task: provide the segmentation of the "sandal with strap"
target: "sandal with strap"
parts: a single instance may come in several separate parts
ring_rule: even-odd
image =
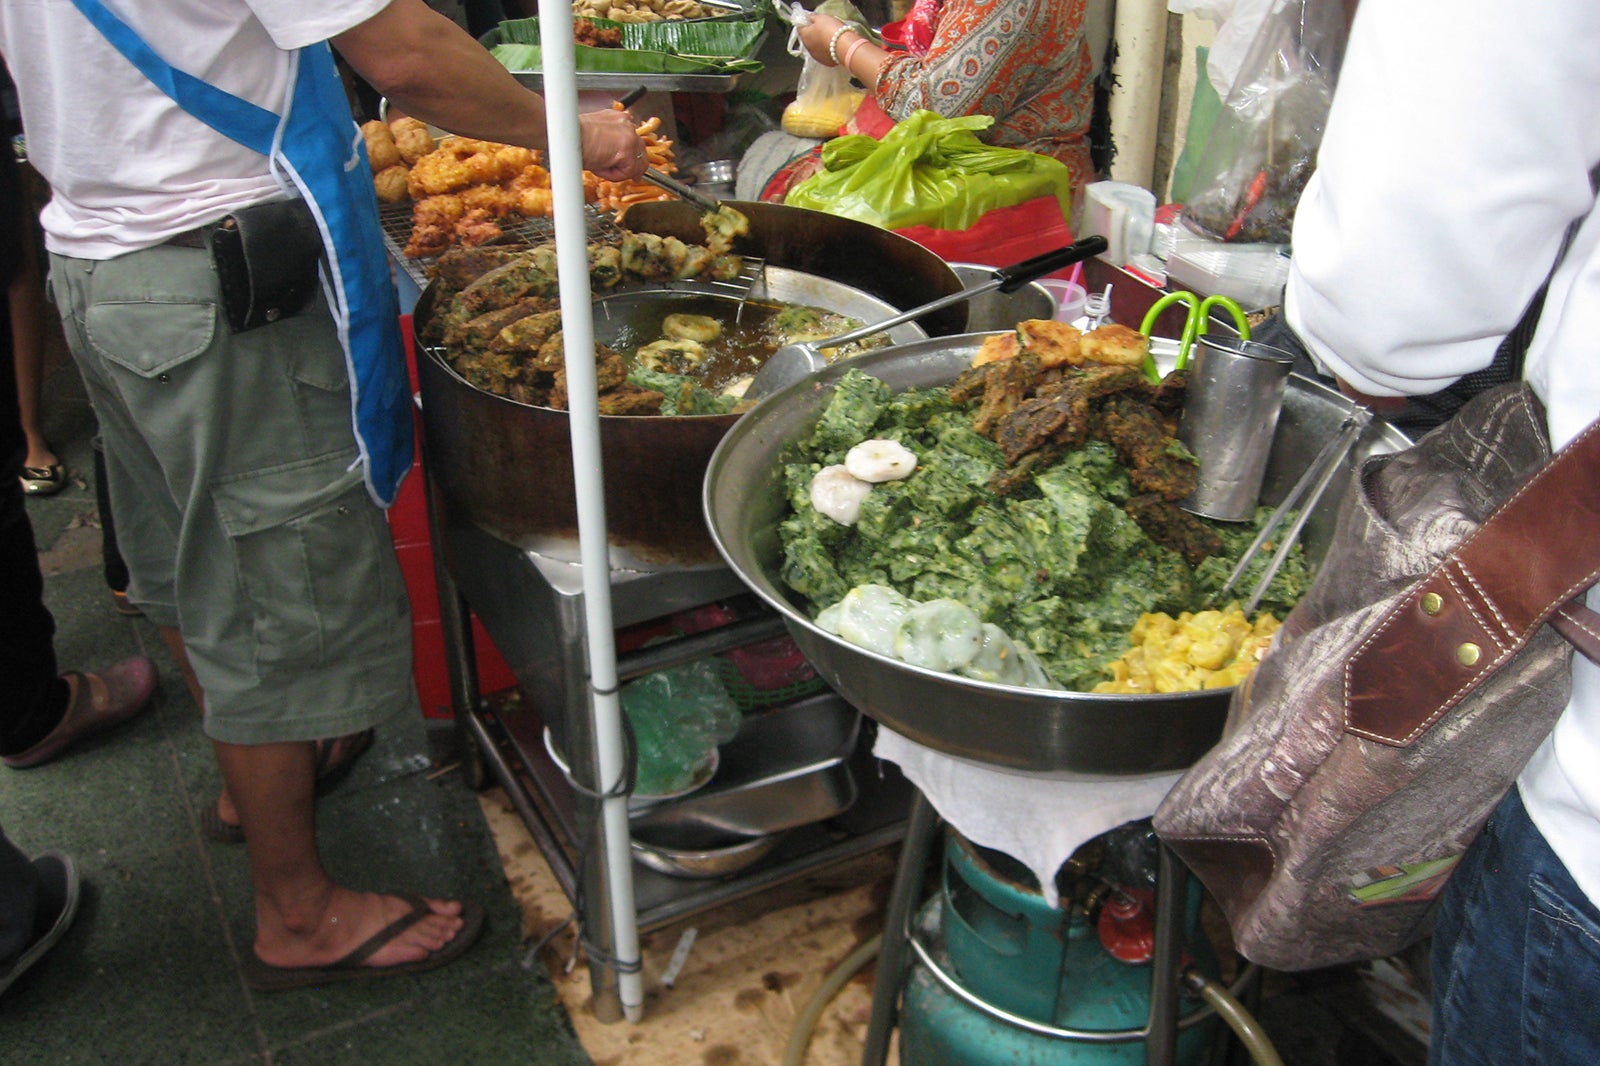
[[[60,492],[66,486],[66,469],[64,464],[58,463],[43,467],[23,467],[20,476],[24,494],[36,496],[49,496]]]

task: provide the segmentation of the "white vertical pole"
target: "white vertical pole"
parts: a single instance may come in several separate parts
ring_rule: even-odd
[[[1112,33],[1118,49],[1114,69],[1117,84],[1109,103],[1111,128],[1116,150],[1110,177],[1152,189],[1164,70],[1168,12],[1165,0],[1116,0]]]
[[[550,147],[548,165],[551,174],[575,484],[595,746],[600,791],[608,791],[624,776],[625,759],[611,604],[609,556],[604,502],[590,282],[588,264],[571,0],[539,0],[543,83]],[[625,1019],[635,1023],[643,1018],[643,983],[637,967],[640,957],[626,796],[612,796],[601,801],[602,825],[598,842],[604,849],[615,959],[619,964],[618,989]]]

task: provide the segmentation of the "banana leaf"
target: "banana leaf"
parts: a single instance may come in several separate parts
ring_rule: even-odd
[[[590,19],[597,27],[621,29],[623,50],[667,53],[672,55],[734,59],[745,58],[754,50],[765,28],[765,17],[759,14],[737,14],[709,19],[626,23],[603,19]],[[536,17],[501,22],[496,43],[540,44],[539,21]]]
[[[576,72],[594,73],[685,74],[726,73],[754,73],[763,69],[762,62],[751,59],[727,59],[716,57],[688,57],[659,52],[594,47],[574,45]],[[538,72],[543,69],[541,48],[537,45],[505,44],[493,46],[490,51],[508,70]]]

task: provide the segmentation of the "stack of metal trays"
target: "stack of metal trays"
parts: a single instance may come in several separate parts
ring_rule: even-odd
[[[732,874],[755,864],[776,846],[784,832],[842,814],[856,801],[857,787],[847,763],[857,743],[860,715],[835,694],[825,693],[771,710],[747,715],[738,735],[720,748],[719,766],[710,783],[688,796],[635,811],[630,818],[634,857],[649,868],[678,877],[712,878]]]

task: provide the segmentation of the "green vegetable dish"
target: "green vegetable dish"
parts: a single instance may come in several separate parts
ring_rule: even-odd
[[[1168,467],[1198,464],[1174,439],[1129,445],[1111,426],[1131,402],[1159,404],[1153,387],[1132,385],[1107,413],[1090,413],[1082,442],[1050,445],[1021,462],[995,439],[1013,440],[993,424],[993,395],[982,396],[979,370],[970,370],[951,386],[893,393],[888,385],[855,369],[843,375],[813,431],[783,456],[783,478],[791,513],[780,525],[783,582],[806,599],[819,625],[861,643],[902,659],[983,679],[1087,692],[1106,678],[1106,665],[1127,650],[1130,629],[1143,613],[1195,611],[1220,606],[1220,589],[1271,511],[1262,507],[1254,523],[1223,523],[1171,514],[1181,487],[1155,500],[1130,455],[1135,446]],[[1268,589],[1260,609],[1282,613],[1299,599],[1311,580],[1308,563],[1297,546]],[[864,441],[879,455],[896,442],[915,458],[882,475],[861,472]],[[1250,589],[1272,553],[1261,552],[1238,585]],[[838,482],[847,476],[864,483],[841,504]],[[1019,403],[1016,418],[1037,418],[1041,399]],[[871,622],[862,612],[875,603],[890,620]],[[1183,525],[1187,540],[1167,538],[1164,525]],[[1060,392],[1059,376],[1034,394],[1042,398]],[[1210,547],[1191,549],[1196,532]],[[1150,522],[1151,500],[1163,515]]]

